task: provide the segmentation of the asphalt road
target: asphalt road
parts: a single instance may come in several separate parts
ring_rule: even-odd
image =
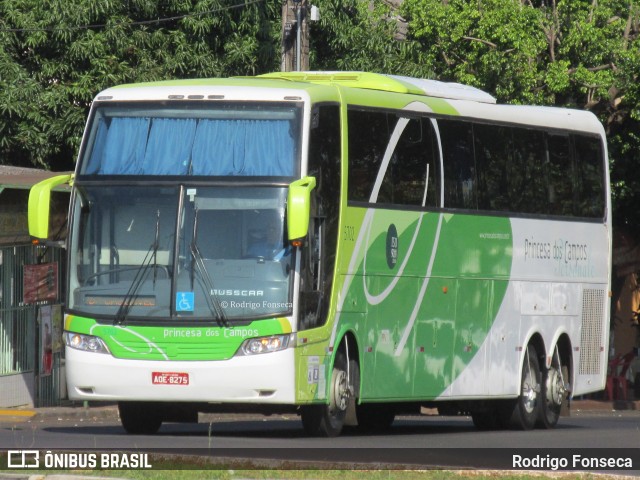
[[[453,467],[478,468],[509,467],[504,462],[512,462],[514,454],[525,458],[545,456],[598,455],[608,457],[634,457],[634,469],[625,473],[638,475],[640,471],[640,411],[593,411],[573,412],[571,417],[563,417],[554,430],[512,431],[477,431],[468,417],[444,417],[432,415],[399,417],[390,430],[372,435],[348,431],[333,439],[306,437],[297,415],[276,415],[269,417],[241,415],[201,415],[199,424],[164,424],[157,435],[149,436],[126,435],[113,410],[95,410],[72,415],[63,409],[52,414],[23,418],[0,417],[0,450],[17,449],[46,449],[54,451],[116,450],[121,451],[141,451],[174,455],[213,458],[251,459],[259,468],[260,462],[289,461],[328,465],[333,468],[344,466],[383,467],[397,465],[413,468]]]

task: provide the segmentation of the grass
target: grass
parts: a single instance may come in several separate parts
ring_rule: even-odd
[[[303,463],[274,462],[271,466],[268,461],[258,461],[199,457],[193,456],[162,456],[154,455],[152,459],[153,470],[128,470],[124,469],[102,470],[98,469],[90,470],[41,470],[37,471],[13,470],[0,470],[0,480],[3,478],[3,472],[12,474],[27,473],[31,476],[39,474],[48,476],[67,474],[73,477],[96,477],[116,479],[149,480],[488,480],[492,479],[507,480],[544,480],[549,479],[572,480],[620,480],[624,478],[635,478],[616,475],[570,472],[520,472],[496,470],[385,470],[363,469],[353,470],[341,468],[333,468],[329,465],[322,469],[315,467],[307,469]]]
[[[626,477],[588,473],[534,472],[478,471],[461,471],[431,470],[426,471],[378,470],[373,471],[361,470],[356,471],[348,470],[245,470],[226,469],[222,470],[154,470],[150,471],[134,470],[98,470],[84,471],[80,470],[68,471],[30,471],[29,474],[55,475],[64,473],[82,477],[94,477],[121,479],[148,480],[329,480],[490,480],[498,478],[502,480],[542,480],[550,478],[564,480],[619,480],[633,477]]]

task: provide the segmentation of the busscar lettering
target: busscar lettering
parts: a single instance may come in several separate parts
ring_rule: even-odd
[[[233,289],[235,290],[229,289],[212,289],[211,292],[213,295],[220,296],[224,297],[224,296],[247,297],[260,297],[264,296],[264,290],[247,290]]]

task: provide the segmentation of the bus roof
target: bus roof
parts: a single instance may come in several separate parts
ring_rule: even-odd
[[[333,85],[359,89],[383,91],[393,93],[409,94],[453,100],[464,100],[484,103],[495,104],[496,100],[493,96],[477,88],[463,84],[402,76],[363,72],[337,72],[320,71],[316,72],[277,72],[250,77],[242,77],[203,79],[173,80],[121,85],[107,89],[99,94],[98,99],[105,99],[109,96],[123,97],[122,89],[138,89],[184,87],[256,86],[261,83],[266,87],[277,88],[279,82],[281,88],[286,88],[290,84],[295,83],[311,85]],[[269,84],[262,83],[266,80],[271,80]]]
[[[101,91],[95,99],[99,101],[123,101],[167,99],[174,100],[215,99],[246,100],[248,90],[259,86],[260,92],[254,92],[251,97],[262,100],[297,101],[308,94],[317,101],[337,99],[328,87],[339,87],[352,92],[381,92],[411,95],[437,99],[443,102],[435,111],[465,117],[566,130],[580,130],[604,136],[604,129],[595,115],[589,111],[566,108],[498,104],[493,96],[477,88],[461,84],[384,74],[352,71],[306,71],[302,72],[276,72],[255,76],[243,76],[227,78],[208,78],[173,80],[120,85]],[[377,105],[378,101],[373,94],[369,101]],[[447,111],[440,110],[445,105],[449,106]],[[380,102],[389,102],[388,97]]]
[[[301,82],[307,82],[317,84],[332,84],[356,88],[378,90],[390,92],[420,95],[456,100],[466,100],[487,103],[496,103],[496,98],[483,91],[471,86],[455,83],[393,75],[362,72],[320,72],[277,72],[257,76],[261,78],[275,78]]]

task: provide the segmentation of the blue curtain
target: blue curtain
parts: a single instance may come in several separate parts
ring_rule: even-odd
[[[99,118],[94,148],[84,173],[89,174],[120,175],[183,175],[206,176],[294,176],[295,143],[290,131],[290,122],[286,120],[242,120],[182,119],[113,117],[107,129],[107,123]]]
[[[196,129],[196,119],[177,119],[160,118],[152,120],[143,167],[143,174],[152,175],[187,175],[189,168],[191,150]]]
[[[150,120],[149,118],[127,118],[114,117],[111,121],[105,140],[103,159],[99,173],[107,175],[134,175],[143,173],[143,165]]]
[[[290,132],[290,122],[286,120],[200,120],[197,130],[192,153],[192,175],[249,176],[292,176],[294,172],[294,140]]]

